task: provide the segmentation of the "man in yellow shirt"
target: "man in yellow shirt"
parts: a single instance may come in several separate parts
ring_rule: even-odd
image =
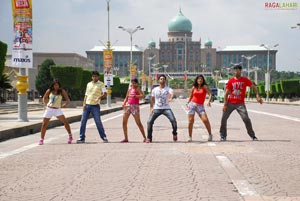
[[[100,104],[101,99],[105,98],[107,94],[105,86],[103,82],[99,81],[99,74],[97,71],[93,71],[92,74],[92,81],[87,84],[86,91],[83,103],[83,112],[81,120],[80,133],[80,137],[77,141],[77,143],[85,143],[85,138],[86,124],[89,117],[90,113],[92,113],[93,117],[99,133],[101,139],[106,143],[108,142],[101,120],[100,113],[100,107],[99,102]]]

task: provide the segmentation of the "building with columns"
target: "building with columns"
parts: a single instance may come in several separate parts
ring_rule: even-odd
[[[149,41],[147,48],[141,48],[137,46],[133,46],[133,61],[136,66],[138,71],[143,71],[149,76],[149,69],[153,75],[162,72],[167,72],[176,75],[181,76],[185,73],[193,75],[198,73],[202,73],[210,76],[215,71],[224,71],[229,69],[234,64],[238,63],[242,64],[245,69],[248,65],[248,60],[244,57],[249,57],[256,55],[254,58],[249,61],[250,68],[258,68],[266,70],[268,64],[267,59],[269,54],[269,62],[270,70],[276,70],[276,56],[277,50],[269,49],[268,51],[264,46],[253,45],[228,46],[222,49],[218,49],[213,46],[212,40],[207,39],[202,46],[201,39],[193,41],[192,23],[183,13],[180,9],[177,15],[171,19],[168,25],[168,40],[166,41],[159,39],[159,48],[156,48],[156,43],[152,40]],[[129,75],[129,68],[130,46],[120,47],[116,46],[111,49],[113,49],[114,59],[113,64],[118,73],[113,73],[122,76]],[[94,48],[86,52],[89,59],[93,60],[96,67],[100,72],[103,72],[103,52],[104,46],[95,46]],[[160,68],[154,68],[159,64]]]
[[[264,47],[260,45],[245,45],[243,46],[228,46],[222,49],[217,51],[217,66],[221,67],[222,68],[226,68],[230,67],[234,64],[238,63],[242,64],[243,67],[247,67],[248,63],[247,59],[245,57],[253,57],[249,62],[250,67],[258,67],[262,69],[266,69],[268,64],[267,60],[268,56],[268,50]],[[276,70],[276,56],[277,50],[273,49],[269,49],[269,64],[270,70]]]

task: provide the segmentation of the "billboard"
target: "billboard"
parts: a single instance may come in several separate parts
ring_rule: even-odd
[[[32,68],[33,66],[32,40],[32,0],[11,0],[12,4],[13,24],[14,34],[14,38],[12,52],[12,66],[22,68]]]

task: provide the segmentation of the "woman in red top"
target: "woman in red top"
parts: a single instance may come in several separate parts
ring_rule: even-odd
[[[125,137],[121,142],[121,143],[125,143],[128,142],[128,132],[127,125],[130,114],[132,114],[135,120],[135,121],[139,128],[144,138],[144,142],[146,142],[146,137],[143,125],[142,124],[140,119],[139,100],[139,99],[144,97],[144,95],[143,93],[138,86],[138,80],[135,78],[131,80],[131,87],[128,89],[127,94],[124,101],[123,102],[124,115],[123,116],[123,127],[124,137]]]
[[[209,101],[207,105],[207,106],[211,107],[210,103],[213,101],[213,97],[209,88],[206,83],[205,79],[203,75],[198,75],[195,79],[193,83],[193,87],[189,98],[187,106],[188,106],[188,124],[189,138],[188,142],[192,142],[192,135],[194,120],[195,112],[198,112],[197,113],[204,124],[209,134],[208,141],[212,141],[211,127],[210,124],[209,120],[204,107],[204,103],[206,98],[206,94],[210,95],[209,96]]]

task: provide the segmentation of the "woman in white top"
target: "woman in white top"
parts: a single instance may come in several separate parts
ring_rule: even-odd
[[[44,144],[44,139],[46,132],[47,127],[50,120],[53,116],[57,117],[64,125],[69,135],[68,142],[68,144],[71,144],[73,139],[70,126],[65,117],[61,109],[61,108],[65,108],[70,102],[70,100],[65,90],[61,89],[61,85],[59,81],[58,80],[54,80],[49,88],[45,93],[43,97],[43,102],[45,106],[45,111],[43,117],[43,121],[41,129],[41,138],[39,142],[39,146]],[[62,104],[62,101],[63,97],[66,101],[66,103]]]

